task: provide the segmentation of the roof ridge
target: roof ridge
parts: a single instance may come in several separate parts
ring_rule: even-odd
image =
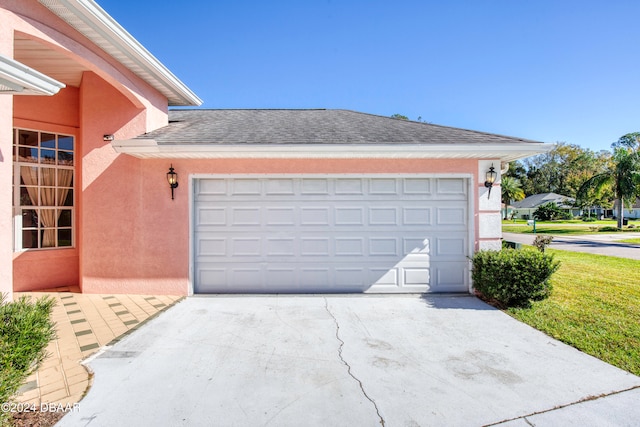
[[[496,133],[481,131],[439,124],[409,120],[399,119],[388,116],[342,108],[173,108],[168,110],[171,111],[235,111],[289,111],[293,112],[298,111],[315,111],[338,112],[344,112],[366,116],[397,121],[399,123],[405,123],[413,125],[419,125],[427,127],[434,127],[446,130],[450,130],[467,132],[482,136],[498,137],[511,139],[523,142],[540,143],[542,142],[529,139]]]

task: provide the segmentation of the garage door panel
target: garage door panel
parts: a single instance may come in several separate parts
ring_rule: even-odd
[[[229,182],[231,183],[230,187],[230,195],[234,196],[253,195],[258,196],[262,194],[262,180],[258,179],[235,179]]]
[[[329,190],[329,179],[306,178],[301,180],[301,188],[300,193],[303,195],[330,195]]]
[[[404,255],[420,253],[418,254],[429,254],[430,250],[429,238],[419,237],[410,237],[408,238],[404,238],[403,241]]]
[[[334,180],[335,186],[335,195],[363,195],[365,191],[364,188],[364,179],[348,178],[343,178]]]
[[[430,283],[430,278],[429,276],[430,272],[429,268],[421,267],[406,267],[402,269],[402,273],[404,276],[404,283],[407,285],[423,285],[426,283]]]
[[[457,237],[454,236],[450,237],[437,237],[435,240],[435,248],[432,254],[434,258],[453,257],[459,258],[466,255],[467,239],[463,236]]]
[[[404,195],[430,195],[431,193],[432,179],[428,178],[407,178],[402,180],[402,185]]]
[[[202,198],[208,195],[214,195],[218,196],[227,194],[227,186],[228,180],[222,178],[218,179],[210,178],[211,179],[201,180],[197,181],[196,186],[196,192],[197,196]]]
[[[437,207],[436,210],[436,226],[448,226],[461,227],[466,225],[467,216],[466,207]]]
[[[365,213],[365,209],[363,207],[355,206],[346,206],[344,207],[336,207],[334,211],[334,216],[335,220],[334,225],[339,226],[360,226],[364,224]]]
[[[262,217],[260,208],[250,207],[241,207],[239,208],[232,208],[231,213],[230,226],[260,226],[261,224]]]
[[[311,206],[309,207],[305,207],[299,208],[300,216],[300,225],[303,226],[326,226],[330,225],[330,210],[328,207],[316,206]]]
[[[226,244],[227,240],[224,238],[203,238],[197,241],[197,245],[196,256],[202,256],[221,257],[226,256],[227,252]]]
[[[230,244],[231,250],[230,255],[232,258],[239,257],[260,257],[262,253],[262,247],[261,242],[263,241],[259,238],[234,238],[230,239]]]
[[[364,250],[365,246],[364,238],[360,237],[354,237],[352,238],[336,238],[334,242],[335,246],[334,253],[337,256],[353,256],[362,257],[366,254]]]
[[[300,268],[299,282],[298,283],[310,290],[328,288],[332,282],[331,277],[331,269],[327,267],[323,268]]]
[[[396,196],[398,193],[398,179],[394,178],[373,178],[369,180],[369,194],[375,196],[379,195],[383,195],[390,196],[388,195]]]
[[[466,200],[467,188],[465,180],[457,178],[440,178],[435,180],[436,184],[436,196],[447,196],[448,199],[455,198],[462,200]]]
[[[398,178],[379,177],[363,178],[345,177],[317,178],[262,177],[245,179],[217,178],[196,180],[194,187],[194,230],[195,292],[399,292],[464,291],[468,290],[468,207],[466,199],[467,180],[463,179],[440,179],[424,177]]]
[[[368,225],[373,226],[396,226],[398,222],[398,208],[390,207],[370,207],[368,210]]]
[[[265,193],[270,196],[283,195],[295,195],[295,179],[274,178],[266,181]]]
[[[274,257],[295,257],[297,252],[296,239],[292,237],[266,237],[266,243],[265,247],[266,249],[265,254],[267,258]]]
[[[455,292],[459,291],[460,283],[462,283],[466,286],[468,286],[468,274],[466,274],[466,264],[463,262],[442,262],[433,265],[433,272],[439,289],[438,290],[442,292]]]
[[[265,220],[267,226],[292,226],[296,225],[296,219],[297,215],[295,207],[281,206],[277,206],[275,207],[271,207],[265,208]]]
[[[402,225],[421,226],[427,226],[432,225],[432,208],[425,206],[419,206],[415,207],[408,207],[402,208]]]
[[[198,208],[196,215],[196,226],[210,225],[217,226],[225,226],[227,223],[226,209],[222,208]]]

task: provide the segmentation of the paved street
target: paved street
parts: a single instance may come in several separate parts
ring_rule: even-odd
[[[616,242],[618,240],[636,238],[640,238],[640,233],[626,233],[608,234],[562,235],[554,235],[550,247],[554,249],[573,251],[640,260],[640,246]],[[503,233],[504,240],[530,245],[532,244],[536,236],[531,234],[507,233]]]

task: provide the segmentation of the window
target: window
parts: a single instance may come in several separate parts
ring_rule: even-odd
[[[73,136],[20,129],[14,129],[13,159],[14,163],[13,196],[15,231],[15,250],[28,249],[66,247],[74,246],[73,224],[74,220],[74,162],[75,144]]]

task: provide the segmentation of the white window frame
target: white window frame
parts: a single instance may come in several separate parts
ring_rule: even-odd
[[[76,191],[77,138],[75,134],[67,132],[58,132],[41,129],[32,129],[24,127],[13,127],[13,205],[14,251],[17,252],[75,248],[76,234],[75,212],[76,202]],[[46,227],[39,220],[35,227],[23,227],[23,212],[30,210],[45,210],[70,211],[70,226],[60,226],[58,222],[60,214],[56,214],[55,225]],[[39,200],[38,204],[33,206],[21,205],[21,167],[34,167],[38,169],[38,183],[31,188],[36,188]],[[39,150],[36,162],[32,162],[20,160],[19,153],[19,139],[22,132],[37,133],[38,137],[37,146],[21,146]],[[72,206],[61,206],[57,200],[52,204],[44,205],[40,203],[42,196],[41,189],[45,187],[53,188],[56,199],[60,196],[59,189],[68,189],[72,191]],[[23,248],[23,230],[38,230],[38,238],[37,247],[31,247]],[[43,185],[40,170],[45,168],[55,169],[55,185]],[[69,186],[59,185],[60,170],[72,170],[72,180]],[[42,147],[42,134],[55,135],[55,144],[54,148]],[[71,240],[69,245],[60,245],[59,238],[59,230],[70,230]],[[53,246],[43,246],[43,234],[45,229],[52,230],[54,242]],[[45,163],[40,161],[42,149],[54,153],[55,163]],[[60,152],[72,152],[73,160],[71,165],[60,164]],[[72,138],[73,143],[72,148],[60,148],[60,138]]]

